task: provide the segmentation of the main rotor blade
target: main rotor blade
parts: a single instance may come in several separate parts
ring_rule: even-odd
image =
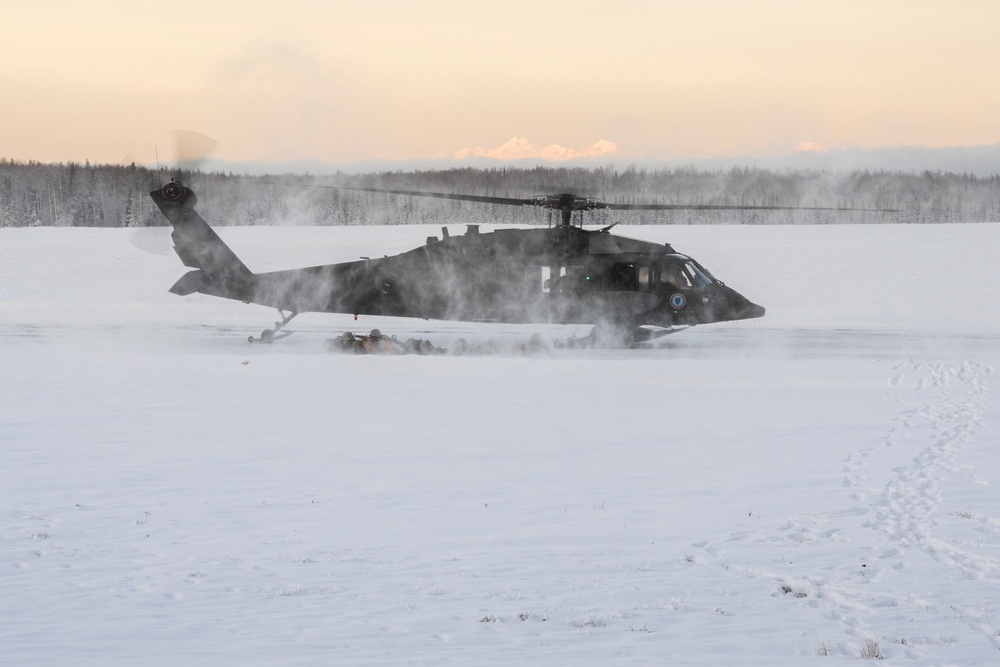
[[[572,194],[538,195],[528,198],[515,198],[479,195],[444,193],[378,188],[372,188],[349,186],[322,185],[318,187],[350,191],[357,191],[425,197],[506,205],[523,206],[534,206],[564,211],[590,210],[605,207],[598,200],[582,197]]]
[[[681,204],[614,204],[604,203],[597,207],[613,210],[797,210],[820,211],[851,211],[874,212],[899,212],[895,209],[883,209],[840,207],[814,207],[792,206],[749,205]]]
[[[565,211],[593,210],[597,209],[642,211],[665,210],[795,210],[818,211],[899,212],[895,209],[876,209],[870,208],[749,205],[686,204],[616,204],[570,194],[541,195],[526,199],[478,195],[444,193],[377,188],[324,185],[318,187],[347,191],[356,191],[424,197],[506,205],[525,206],[536,206]]]
[[[530,199],[522,199],[501,197],[457,194],[374,188],[356,187],[324,185],[319,187],[339,190],[368,192],[427,197],[484,203],[508,205],[534,205],[534,201]]]
[[[201,133],[189,130],[174,130],[172,133],[175,146],[175,159],[178,165],[184,167],[192,169],[198,169],[201,163],[214,151],[218,144],[214,139]]]

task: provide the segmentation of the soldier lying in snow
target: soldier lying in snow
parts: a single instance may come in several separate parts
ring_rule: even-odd
[[[492,340],[477,342],[470,342],[462,338],[456,340],[450,350],[451,355],[489,355],[500,354],[531,355],[549,352],[549,347],[540,334],[536,333],[526,342],[504,345]]]
[[[429,355],[433,354],[472,355],[490,355],[497,354],[532,355],[550,352],[549,347],[540,334],[535,334],[526,342],[505,345],[489,340],[478,342],[470,342],[462,338],[456,340],[450,350],[434,346],[429,340],[411,338],[401,343],[395,336],[385,337],[378,329],[374,329],[366,336],[359,336],[347,331],[338,338],[327,340],[327,347],[332,350],[351,352],[358,354],[374,354],[393,355],[408,354]]]
[[[445,353],[443,349],[435,347],[430,341],[418,339],[408,339],[404,342],[400,342],[395,336],[385,337],[379,329],[374,329],[366,336],[358,336],[350,332],[346,332],[336,339],[328,339],[328,346],[332,349],[352,352],[356,354],[383,354],[387,355],[410,354],[424,355]]]

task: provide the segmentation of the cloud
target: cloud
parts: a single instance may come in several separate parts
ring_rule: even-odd
[[[825,145],[821,143],[805,140],[800,140],[796,146],[796,151],[803,152],[826,152],[827,149]]]
[[[838,150],[848,150],[853,147],[843,142],[833,143],[835,144],[817,142],[806,140],[801,140],[796,145],[796,152],[819,153],[827,153]]]
[[[454,152],[455,159],[462,160],[471,157],[485,157],[502,160],[537,159],[556,162],[585,158],[597,158],[615,153],[620,147],[614,142],[603,139],[582,150],[577,150],[554,144],[542,148],[522,137],[513,137],[508,141],[497,148],[489,149],[481,147],[473,148],[467,147]]]

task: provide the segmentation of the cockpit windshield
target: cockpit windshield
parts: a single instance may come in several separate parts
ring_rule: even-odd
[[[676,255],[678,256],[669,256],[663,260],[659,270],[659,283],[678,289],[685,289],[695,287],[703,287],[711,284],[716,281],[709,272],[688,257]]]
[[[712,284],[713,280],[710,274],[692,261],[685,262],[685,269],[690,275],[695,286],[702,287]]]
[[[660,283],[676,289],[683,289],[692,287],[691,279],[685,270],[682,262],[668,260],[663,263],[660,268]]]

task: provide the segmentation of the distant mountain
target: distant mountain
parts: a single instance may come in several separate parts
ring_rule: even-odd
[[[480,147],[474,148],[464,148],[455,152],[454,158],[459,161],[464,161],[471,157],[488,158],[504,161],[537,160],[544,162],[563,162],[606,157],[614,154],[620,148],[616,143],[602,139],[585,149],[581,150],[572,149],[556,144],[551,144],[543,148],[524,138],[515,136],[499,147],[492,149]]]

